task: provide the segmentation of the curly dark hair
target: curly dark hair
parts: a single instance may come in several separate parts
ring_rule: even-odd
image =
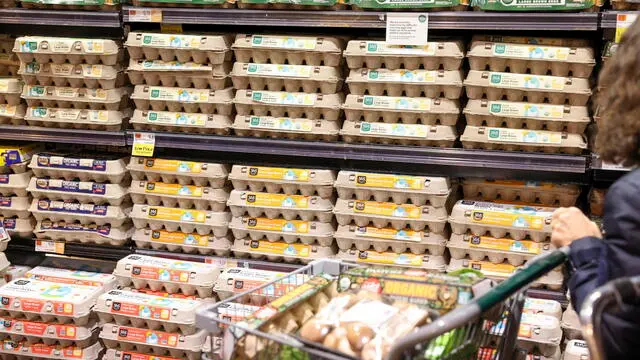
[[[636,21],[624,34],[616,52],[605,64],[600,73],[596,101],[600,117],[596,142],[596,151],[604,161],[622,164],[626,166],[640,165],[640,61],[640,21]]]

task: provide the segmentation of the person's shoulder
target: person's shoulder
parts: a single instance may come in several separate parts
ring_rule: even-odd
[[[632,189],[635,190],[640,189],[640,168],[636,168],[623,176],[616,181],[612,185],[609,190],[628,190]]]

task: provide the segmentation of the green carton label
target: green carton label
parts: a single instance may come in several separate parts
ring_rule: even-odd
[[[482,10],[509,11],[522,11],[541,10],[552,11],[575,10],[588,9],[594,6],[601,6],[599,0],[471,0],[471,6],[476,7]]]
[[[410,9],[429,8],[454,7],[469,4],[464,0],[350,0],[349,3],[354,6],[367,9],[391,9],[395,8],[404,9]]]

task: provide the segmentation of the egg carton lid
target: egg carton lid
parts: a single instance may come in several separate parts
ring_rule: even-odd
[[[387,202],[383,202],[356,200],[337,199],[334,210],[334,214],[340,214],[383,217],[393,219],[413,219],[425,221],[440,222],[446,222],[447,218],[447,209],[442,207],[438,208],[427,205],[417,206],[410,204],[398,204]],[[404,216],[396,216],[397,209],[403,209]]]
[[[263,192],[258,192],[239,190],[232,190],[227,203],[228,206],[249,207],[259,207],[292,210],[317,211],[331,211],[333,207],[332,199],[324,199],[318,196],[291,195],[283,194],[275,194]]]
[[[166,49],[183,50],[213,51],[218,52],[229,50],[232,40],[232,35],[228,34],[171,34],[157,33],[135,32],[130,32],[124,45],[127,47],[146,47]]]
[[[22,82],[19,78],[3,77],[0,80],[0,94],[18,94],[22,92],[22,88],[23,86]]]
[[[44,178],[32,177],[27,188],[27,190],[33,193],[37,193],[52,194],[77,194],[77,196],[86,196],[99,197],[102,199],[121,199],[129,193],[129,189],[125,186],[118,184],[103,183],[90,181],[70,181],[59,179]]]
[[[331,223],[325,223],[313,221],[295,220],[260,218],[255,218],[247,216],[243,216],[239,217],[233,217],[229,225],[229,229],[234,229],[247,231],[270,232],[282,233],[284,235],[295,235],[297,234],[305,236],[332,236],[334,233],[334,225]],[[283,230],[283,228],[287,228],[289,224],[294,226],[297,231]],[[306,229],[305,233],[298,230],[302,226]]]
[[[451,218],[458,221],[467,223],[467,215],[471,216],[473,212],[482,211],[487,211],[511,215],[528,214],[541,218],[545,224],[549,222],[552,215],[556,208],[539,206],[530,206],[493,202],[469,200],[458,200],[451,211]]]
[[[121,47],[120,43],[112,40],[102,39],[91,39],[75,38],[53,37],[28,36],[18,37],[15,41],[13,52],[18,53],[53,54],[58,55],[62,54],[95,55],[110,55],[117,54]]]
[[[182,198],[194,200],[205,200],[219,202],[226,202],[229,196],[229,193],[227,189],[216,189],[207,187],[192,185],[188,185],[172,184],[160,182],[154,182],[143,180],[133,180],[129,189],[130,194],[135,194],[155,196],[163,196],[175,198]],[[183,192],[183,190],[188,190],[188,193]]]
[[[93,234],[97,237],[111,239],[120,242],[124,242],[131,237],[132,228],[128,225],[121,227],[113,227],[110,225],[82,224],[78,222],[70,222],[62,221],[54,222],[50,220],[44,220],[38,221],[33,231],[37,239],[60,238],[66,241],[70,241],[74,239],[74,235],[78,238],[91,238]]]
[[[342,108],[346,110],[380,111],[395,112],[410,112],[440,114],[460,114],[460,105],[458,100],[452,100],[444,98],[405,97],[381,96],[348,94]]]
[[[188,102],[191,103],[224,104],[231,103],[233,99],[233,88],[228,88],[220,90],[202,89],[158,86],[136,85],[132,94],[131,95],[131,99],[136,99],[154,101],[183,102],[180,98],[181,92],[186,92],[197,96],[198,100]]]
[[[339,132],[339,123],[336,121],[332,121],[321,119],[291,118],[280,117],[244,115],[236,115],[235,119],[232,126],[234,129],[259,132],[275,132],[289,134],[291,133],[302,134],[301,136],[305,136],[312,134],[317,136],[332,135],[337,137]]]
[[[134,204],[130,216],[133,219],[148,219],[160,221],[182,222],[186,223],[207,225],[211,224],[215,226],[226,226],[231,218],[230,213],[226,212],[217,212],[205,210],[186,209],[158,206],[142,204]],[[187,217],[183,216],[188,213]]]
[[[271,78],[299,79],[311,81],[334,81],[336,82],[340,80],[340,71],[337,67],[313,65],[264,64],[254,63],[247,63],[235,62],[229,76],[246,77]],[[282,71],[282,68],[287,69]]]
[[[106,290],[114,288],[117,284],[115,276],[109,274],[77,270],[72,270],[56,268],[41,266],[37,266],[27,272],[24,276],[24,278],[52,282],[61,284],[78,285],[100,287]]]
[[[365,251],[361,251],[354,249],[339,250],[335,258],[355,263],[382,266],[404,267],[413,268],[419,268],[430,271],[439,272],[444,272],[446,268],[446,262],[444,256],[418,255],[408,252],[401,254],[397,254],[393,252],[385,252],[381,253],[369,250]]]
[[[146,354],[140,353],[133,351],[127,351],[116,349],[108,349],[102,359],[103,360],[181,360],[183,359],[166,356],[158,356],[154,354]]]
[[[216,163],[207,163],[157,158],[131,157],[126,169],[130,171],[146,171],[154,173],[177,175],[189,175],[197,177],[226,178],[229,170],[227,165]]]
[[[362,227],[351,225],[338,225],[337,229],[334,235],[335,239],[348,239],[355,242],[359,241],[370,242],[378,240],[392,242],[396,241],[408,244],[412,243],[424,245],[436,245],[444,247],[447,240],[444,234],[432,233],[428,231],[416,231],[404,229],[398,230],[391,228],[377,228],[368,226]],[[397,236],[398,232],[404,234],[403,236]]]
[[[18,188],[22,189],[22,188],[26,189],[29,183],[30,179],[33,174],[31,171],[25,171],[27,172],[16,174],[0,174],[0,188]]]
[[[62,77],[75,79],[78,78],[101,79],[115,79],[123,70],[122,65],[117,64],[112,66],[99,64],[71,64],[67,63],[63,64],[47,63],[43,64],[33,63],[26,63],[22,62],[18,71],[19,75],[33,76]]]
[[[102,125],[107,126],[120,124],[127,119],[131,117],[131,109],[126,109],[122,111],[63,108],[28,107],[24,118],[25,120],[40,121],[45,120],[60,123],[69,123],[95,125]]]
[[[493,87],[535,92],[537,91],[572,94],[592,94],[591,88],[588,79],[569,77],[547,76],[486,71],[470,70],[467,75],[467,77],[464,81],[465,86]],[[535,79],[553,84],[552,87],[537,88],[526,85],[527,79]],[[509,79],[508,83],[505,79]]]
[[[522,44],[479,40],[471,42],[470,49],[467,53],[467,57],[496,57],[512,59],[519,59],[533,61],[541,61],[570,63],[595,65],[595,61],[593,48],[589,47],[572,47],[553,45],[534,45],[546,47],[547,49],[555,51],[556,57],[544,57],[537,58],[531,57],[530,49],[534,44]],[[504,52],[498,53],[500,49]]]
[[[523,146],[538,146],[549,147],[570,148],[587,149],[587,144],[585,136],[581,134],[575,134],[556,131],[535,130],[503,128],[481,127],[467,125],[463,133],[460,137],[460,142],[475,142],[491,144],[499,143],[500,144],[517,144]]]
[[[220,273],[221,269],[215,265],[209,264],[177,260],[141,255],[130,255],[118,261],[113,275],[129,278],[139,278],[153,280],[161,280],[168,283],[187,284],[201,286],[213,286]],[[178,281],[162,278],[163,274],[170,275],[179,275]]]
[[[345,83],[384,83],[397,84],[420,85],[439,85],[462,86],[463,74],[461,70],[412,70],[400,69],[392,70],[383,68],[377,69],[369,69],[364,68],[360,69],[351,69]],[[411,78],[407,78],[407,74],[412,74]]]
[[[68,341],[72,342],[89,340],[92,336],[95,330],[99,329],[99,325],[97,321],[93,321],[84,326],[72,324],[62,324],[49,322],[33,321],[23,318],[13,318],[4,316],[0,316],[0,323],[3,323],[2,332],[5,334],[21,336],[27,336],[42,339],[53,339],[63,341]]]
[[[29,356],[33,359],[42,359],[83,360],[97,360],[103,349],[102,345],[98,342],[85,348],[79,348],[75,346],[64,347],[57,345],[47,345],[43,343],[28,344],[28,342],[16,342],[9,340],[5,340],[1,342],[0,353],[5,354],[24,357]]]
[[[383,40],[350,40],[347,44],[344,54],[345,57],[354,56],[384,56],[401,57],[405,58],[409,57],[451,57],[459,59],[464,58],[463,41],[431,41],[422,46],[404,46],[388,44]]]
[[[176,349],[192,352],[200,352],[206,340],[208,333],[206,330],[202,329],[191,335],[186,335],[176,332],[167,332],[156,330],[152,330],[125,325],[119,325],[112,323],[107,323],[102,326],[102,330],[100,334],[101,339],[130,343],[141,344],[152,347]],[[166,338],[167,342],[163,343],[159,338]],[[155,335],[155,342],[151,339]],[[172,340],[175,343],[171,344]]]
[[[294,183],[304,185],[332,185],[336,177],[336,173],[334,170],[318,169],[269,167],[257,166],[233,165],[231,171],[228,176],[229,180],[236,180],[262,182],[275,183]]]
[[[379,137],[431,141],[449,141],[454,142],[457,138],[457,131],[455,126],[437,125],[407,124],[397,123],[399,124],[376,122],[344,121],[341,134],[349,136]]]
[[[506,43],[523,44],[555,46],[585,47],[589,46],[591,43],[588,39],[568,38],[535,37],[517,36],[484,35],[473,35],[472,42],[478,41],[499,42]]]
[[[256,255],[263,255],[269,257],[273,257],[294,258],[303,261],[307,261],[333,257],[335,250],[333,246],[310,245],[301,243],[287,243],[283,241],[253,240],[247,238],[245,239],[235,239],[232,246],[231,251],[236,252],[241,252]]]
[[[308,107],[336,109],[340,109],[344,99],[343,93],[329,94],[322,94],[278,91],[259,91],[240,89],[236,91],[234,103],[249,105],[254,105],[259,104],[267,106]],[[283,102],[287,98],[292,98],[296,101],[292,103]]]
[[[256,34],[237,34],[231,49],[283,50],[294,52],[300,51],[309,52],[334,53],[342,54],[343,45],[343,41],[336,37],[319,36],[315,37],[311,36],[299,36]]]
[[[495,264],[488,261],[480,261],[465,259],[451,259],[447,267],[447,272],[450,272],[466,268],[480,271],[488,278],[499,280],[503,280],[514,274],[522,266],[516,266],[506,263]],[[563,275],[561,271],[554,270],[547,273],[532,283],[532,286],[547,286],[553,289],[561,289],[563,282]]]
[[[211,64],[199,64],[191,62],[167,61],[157,60],[142,60],[130,59],[129,66],[127,71],[136,71],[146,73],[148,72],[153,73],[174,73],[181,76],[209,76],[214,78],[225,77],[228,75],[232,67],[232,62],[227,62],[220,64],[213,65]]]
[[[559,301],[553,300],[544,299],[527,297],[525,300],[523,311],[533,313],[539,313],[548,315],[556,317],[558,320],[562,315],[562,307]]]
[[[345,170],[340,170],[335,183],[335,188],[362,189],[366,189],[386,191],[428,194],[439,195],[448,195],[451,191],[451,183],[448,177],[418,176],[378,173],[360,172]]]
[[[33,99],[59,100],[66,101],[99,102],[109,103],[120,102],[122,98],[131,95],[131,87],[123,87],[111,89],[101,89],[79,88],[57,86],[25,85],[22,91],[21,97],[28,100]]]
[[[485,99],[469,99],[462,113],[473,115],[491,117],[499,117],[529,119],[533,119],[552,122],[556,121],[582,123],[591,121],[589,116],[588,107],[584,106],[558,105],[546,104],[534,104],[523,102],[495,101],[489,101]],[[535,106],[542,110],[547,110],[558,115],[558,117],[544,116],[541,115],[537,116],[526,115],[524,111],[525,107],[531,107]]]
[[[537,191],[547,193],[552,193],[578,195],[581,190],[579,186],[574,184],[568,184],[544,182],[532,181],[506,180],[496,180],[481,178],[465,178],[461,180],[462,186],[469,185],[476,186],[483,188],[503,189],[525,191]]]

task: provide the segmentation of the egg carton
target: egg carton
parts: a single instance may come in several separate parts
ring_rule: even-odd
[[[245,89],[279,91],[313,93],[331,94],[342,90],[342,81],[340,78],[340,69],[336,67],[304,65],[274,64],[246,63],[236,62],[230,75],[235,89]]]
[[[260,305],[284,295],[308,280],[308,276],[304,274],[289,275],[286,273],[264,270],[234,267],[223,270],[215,284],[214,290],[220,299],[224,300],[238,294],[253,290],[249,293],[237,299],[237,301],[244,305],[253,304]],[[279,280],[271,285],[258,290],[254,290],[259,287],[277,279]]]
[[[7,317],[0,317],[0,337],[16,342],[23,342],[30,344],[42,343],[49,346],[58,345],[63,347],[74,346],[80,348],[84,348],[89,346],[93,343],[97,342],[98,328],[97,322],[93,321],[86,326],[79,326],[68,324],[61,324],[31,321],[22,318],[18,319]]]
[[[11,280],[24,277],[24,275],[28,271],[32,269],[33,268],[29,266],[19,265],[13,265],[13,264],[3,271],[3,276],[5,283],[11,281]]]
[[[589,78],[595,66],[594,50],[590,47],[572,47],[526,44],[519,44],[489,41],[472,41],[467,57],[471,70],[507,71],[520,74],[529,73],[538,75],[571,76],[581,78]]]
[[[29,166],[32,169],[35,176],[40,177],[62,178],[66,180],[73,180],[78,179],[81,181],[110,182],[115,184],[123,182],[127,175],[127,171],[126,164],[127,158],[121,158],[110,156],[104,156],[93,154],[76,154],[72,155],[49,153],[41,153],[32,157]]]
[[[484,236],[453,234],[447,244],[451,257],[455,259],[462,259],[467,258],[478,261],[486,258],[493,263],[501,263],[506,260],[510,265],[518,266],[538,255],[556,249],[549,243],[538,243],[528,240],[516,240],[505,238],[496,238]]]
[[[0,124],[19,125],[23,125],[25,122],[24,118],[26,111],[26,107],[24,104],[14,105],[4,104],[0,104]]]
[[[233,190],[230,194],[227,204],[235,217],[243,216],[247,214],[252,217],[260,217],[265,214],[267,218],[273,219],[281,217],[288,220],[300,219],[306,221],[315,221],[327,223],[332,221],[333,217],[333,203],[331,199],[324,199],[318,196],[293,195]]]
[[[517,346],[528,351],[537,351],[544,356],[550,357],[556,353],[562,339],[563,335],[562,329],[559,321],[556,317],[542,314],[537,314],[523,313],[520,323],[517,342]]]
[[[159,357],[153,354],[149,354],[136,352],[132,351],[126,351],[115,349],[106,349],[106,352],[102,359],[103,360],[161,360],[182,360],[179,358],[163,356],[165,357]],[[178,4],[181,6],[188,6],[181,3]],[[144,2],[145,5],[150,3]],[[138,0],[134,0],[135,4]],[[169,4],[163,4],[164,5],[171,5]]]
[[[44,198],[61,201],[74,200],[85,203],[102,204],[107,204],[113,206],[121,206],[126,199],[130,189],[119,184],[102,183],[87,181],[69,181],[60,179],[42,178],[33,177],[30,181],[27,189],[35,198]]]
[[[422,46],[408,46],[388,44],[384,41],[366,40],[350,40],[347,45],[344,55],[347,65],[351,69],[370,68],[374,69],[385,68],[392,70],[400,69],[415,70],[423,69],[428,70],[456,70],[460,69],[464,55],[463,44],[459,41],[430,42]]]
[[[41,343],[30,344],[27,342],[17,342],[10,340],[5,340],[0,343],[0,356],[4,359],[16,359],[20,360],[43,359],[83,360],[98,360],[103,350],[102,345],[98,342],[85,348],[81,348],[74,345],[66,347],[58,345],[48,345]]]
[[[52,200],[44,198],[42,199],[34,198],[29,209],[37,221],[49,220],[56,222],[62,221],[69,222],[78,221],[83,224],[94,223],[99,226],[108,224],[114,227],[121,227],[127,222],[131,208],[122,206],[100,205],[95,205],[91,203],[84,203],[73,200]]]
[[[26,102],[29,107],[68,108],[79,109],[104,110],[109,110],[113,111],[126,108],[129,101],[128,100],[131,89],[127,87],[116,88],[107,90],[103,89],[76,88],[68,87],[30,85],[25,85],[22,93],[22,97]]]
[[[103,64],[108,66],[112,66],[116,65],[123,55],[121,45],[116,41],[104,39],[92,39],[49,37],[26,36],[17,38],[13,50],[17,55],[21,62],[28,63],[35,62],[43,64],[51,62],[59,64],[64,63],[79,64],[83,63],[92,64]]]
[[[170,232],[175,232],[179,231],[187,233],[197,232],[200,235],[207,235],[211,233],[217,237],[223,237],[227,234],[228,228],[228,224],[231,219],[231,214],[227,212],[218,212],[198,210],[192,210],[169,207],[155,206],[140,204],[135,204],[130,215],[136,228],[145,228],[149,227],[152,230],[160,230],[164,229]]]
[[[445,271],[446,263],[444,256],[422,255],[418,255],[408,252],[399,254],[392,252],[361,251],[353,248],[346,250],[339,250],[335,258],[345,261],[373,266],[385,266],[411,268],[419,268],[431,272],[441,273]]]
[[[224,186],[226,181],[229,169],[226,165],[213,163],[205,163],[177,160],[154,158],[132,157],[126,169],[131,173],[132,178],[137,181],[147,180],[152,182],[177,183],[184,185],[193,184],[197,186],[208,186],[214,188],[220,188]]]
[[[465,149],[477,149],[532,152],[559,153],[578,155],[582,154],[586,150],[588,145],[585,136],[581,134],[574,134],[562,132],[538,130],[519,129],[484,127],[471,126],[467,125],[463,134],[459,137],[462,144]]]
[[[208,187],[174,184],[176,183],[169,183],[142,181],[133,180],[129,189],[133,202],[137,204],[146,204],[155,206],[176,207],[187,209],[208,210],[216,212],[223,212],[226,208],[226,202],[230,193],[225,189],[215,189]]]
[[[28,161],[44,147],[33,143],[22,144],[17,142],[5,142],[0,145],[0,173],[4,174],[9,173],[22,173],[28,170],[27,167]]]
[[[224,135],[228,135],[232,126],[232,117],[225,115],[194,113],[175,112],[159,111],[135,110],[133,116],[129,122],[135,130],[144,131],[168,131],[190,133]]]
[[[506,263],[497,264],[487,261],[478,261],[467,259],[454,259],[452,258],[447,268],[447,272],[451,272],[462,269],[472,269],[482,272],[485,277],[495,280],[501,281],[515,274],[522,266],[516,266]],[[531,287],[538,288],[546,288],[550,290],[559,290],[562,288],[563,280],[563,276],[562,271],[551,271],[531,283]]]
[[[31,171],[27,171],[22,173],[16,174],[0,174],[0,196],[8,196],[13,195],[23,197],[30,195],[27,189],[31,176],[33,175]]]
[[[354,122],[362,121],[369,122],[376,122],[433,125],[445,125],[452,126],[456,125],[460,114],[460,103],[456,100],[451,100],[443,98],[405,97],[362,95],[348,94],[342,107],[345,114],[346,120]]]
[[[179,112],[215,114],[229,116],[233,115],[233,89],[229,88],[221,90],[198,89],[188,88],[166,87],[161,87],[142,85],[136,85],[132,97],[137,109],[144,110]]]
[[[239,258],[265,259],[268,261],[282,261],[290,263],[300,263],[307,264],[311,261],[330,258],[335,254],[335,248],[331,246],[310,245],[299,243],[287,243],[283,241],[277,241],[273,242],[266,240],[236,239],[231,249],[234,255]]]
[[[196,253],[204,255],[226,256],[230,254],[231,242],[228,237],[217,237],[209,235],[201,235],[194,233],[170,232],[163,230],[137,229],[133,235],[132,239],[138,248],[150,248],[156,250],[163,250],[173,252]]]
[[[570,303],[566,310],[562,315],[561,321],[561,325],[565,338],[569,340],[577,339],[578,340],[582,340],[583,338],[580,321],[577,312],[573,308]]]
[[[30,217],[29,206],[31,202],[31,198],[29,196],[21,197],[16,196],[8,197],[0,196],[0,214],[5,217],[16,217],[20,219],[25,219]]]
[[[323,66],[340,66],[342,59],[343,42],[338,38],[322,36],[318,37],[302,36],[238,34],[232,47],[237,61],[243,63],[264,63],[302,65]]]
[[[420,255],[426,254],[440,256],[444,254],[447,240],[446,235],[420,231],[414,231],[406,229],[399,230],[391,228],[379,228],[368,226],[360,227],[362,226],[350,225],[339,225],[334,236],[340,250],[348,250],[354,248],[360,251],[367,251],[371,249],[377,252],[381,253],[389,251],[399,254],[409,252],[413,254]]]
[[[162,297],[170,299],[185,299],[196,300],[200,299],[197,294],[191,295],[187,295],[179,291],[175,293],[170,293],[162,290],[152,290],[147,287],[136,288],[132,287],[125,287],[120,290],[130,291],[133,292]]]
[[[78,1],[74,0],[20,0],[20,3],[23,8],[34,9],[60,10],[93,11],[120,11],[120,0],[82,0]]]
[[[41,266],[37,266],[24,273],[24,278],[63,284],[99,287],[105,290],[110,290],[116,286],[116,279],[113,275],[104,273],[84,271],[80,270],[72,270]]]
[[[116,65],[110,66],[98,64],[76,64],[64,63],[60,64],[50,63],[33,63],[21,63],[18,73],[26,84],[33,85],[65,87],[82,88],[82,87],[93,88],[112,89],[124,86],[126,83],[126,77],[122,70],[122,65]]]
[[[159,331],[120,325],[110,323],[104,324],[100,333],[100,338],[107,348],[128,351],[138,351],[144,353],[151,353],[162,356],[167,355],[174,357],[191,360],[199,360],[201,357],[202,349],[208,333],[203,329],[191,335],[186,335],[179,333]]]
[[[16,78],[0,78],[0,103],[9,105],[10,106],[18,106],[21,102],[20,95],[22,91],[22,83],[20,79]]]
[[[243,320],[251,315],[261,308],[253,305],[239,303],[235,302],[229,302],[227,303],[219,304],[216,308],[216,310],[218,317],[224,320],[232,322],[237,322]],[[226,325],[220,324],[222,328]]]
[[[383,68],[375,69],[368,69],[352,69],[346,81],[351,93],[357,95],[425,97],[430,98],[435,98],[442,97],[453,100],[459,99],[462,93],[462,72],[459,70],[448,71],[442,70],[409,70],[403,69],[391,70]]]
[[[21,219],[14,217],[5,217],[0,215],[0,225],[7,231],[10,236],[14,237],[27,238],[31,238],[34,230],[35,222],[34,218],[29,218]],[[5,251],[8,244],[8,240],[0,243],[0,251]]]
[[[465,234],[469,231],[474,235],[482,236],[488,233],[495,238],[504,238],[508,234],[511,239],[522,240],[528,237],[532,240],[538,242],[546,241],[551,236],[551,217],[556,208],[548,207],[519,205],[467,200],[459,200],[454,206],[449,219],[453,234]]]
[[[139,59],[154,60],[188,62],[193,62],[201,64],[220,64],[231,60],[231,53],[229,50],[232,39],[230,35],[219,35],[209,34],[197,35],[130,32],[125,43],[131,59],[137,60]]]
[[[557,205],[567,207],[574,206],[581,191],[579,186],[571,184],[563,184],[529,181],[505,180],[491,180],[479,178],[468,178],[461,180],[465,198],[490,201],[494,200],[513,201],[520,201],[528,203],[538,203],[548,206],[553,206]]]
[[[616,10],[632,10],[630,11],[636,10],[636,11],[640,8],[637,3],[627,0],[612,0],[611,3],[613,9]]]
[[[532,103],[548,103],[556,105],[586,106],[592,93],[589,83],[589,79],[523,74],[470,70],[464,83],[468,98],[474,100],[485,98],[489,101],[505,100],[510,101],[524,101]]]
[[[563,360],[590,360],[589,350],[586,342],[582,340],[577,340],[569,340],[565,348],[563,356]]]
[[[9,165],[0,165],[0,173],[14,173],[16,174],[23,173],[28,170],[28,166],[29,162],[25,161],[26,162],[14,162]],[[2,152],[3,149],[0,149],[0,164],[2,164],[3,160],[2,158],[4,154]]]
[[[306,1],[284,0],[238,0],[237,4],[238,8],[243,9],[266,10],[310,10],[318,11],[339,10],[343,10],[347,9],[347,5],[345,3],[338,0],[320,0]]]
[[[0,251],[0,273],[3,273],[9,268],[10,264],[5,254],[3,249],[1,253]],[[6,245],[5,248],[6,250]],[[0,287],[1,289],[1,285]]]
[[[445,177],[417,176],[360,172],[344,170],[339,171],[335,185],[339,198],[348,199],[368,200],[372,199],[383,202],[391,200],[397,204],[404,204],[410,202],[415,205],[420,206],[429,204],[434,207],[444,207],[451,192],[451,181]]]
[[[123,111],[92,110],[82,109],[57,108],[37,107],[28,107],[24,119],[28,125],[52,128],[64,128],[96,130],[111,131],[117,131],[121,130],[123,122],[130,118],[131,114],[130,108]]]
[[[343,93],[331,94],[292,93],[277,91],[266,91],[238,90],[233,101],[238,114],[246,116],[250,115],[261,116],[304,118],[313,120],[320,119],[334,121],[339,120],[341,115],[341,105],[344,99]]]
[[[447,210],[444,208],[437,208],[425,205],[419,206],[408,204],[399,205],[394,203],[356,200],[337,199],[334,210],[333,211],[336,217],[338,224],[343,226],[350,225],[352,222],[361,227],[365,227],[372,223],[375,228],[384,228],[389,226],[397,230],[401,230],[407,227],[414,231],[422,231],[426,229],[431,232],[436,233],[444,233],[447,220]]]
[[[73,323],[79,326],[84,326],[90,323],[91,311],[99,295],[105,290],[99,287],[63,284],[30,279],[16,279],[0,288],[0,296],[2,300],[0,307],[0,312],[13,318],[24,317],[28,320],[49,322],[53,321],[63,324]]]
[[[503,127],[512,128],[524,128],[532,130],[539,130],[562,131],[580,134],[584,133],[591,120],[586,106],[580,106],[539,104],[523,102],[491,101],[477,99],[469,100],[463,112],[468,125],[475,126]]]
[[[235,134],[239,136],[250,136],[264,138],[282,138],[295,140],[299,139],[311,141],[338,141],[340,127],[337,121],[313,120],[301,118],[274,117],[268,116],[249,116],[237,115],[232,126]]]
[[[457,132],[455,126],[410,124],[397,123],[397,124],[374,122],[362,122],[344,121],[340,134],[345,142],[350,143],[354,143],[359,142],[368,144],[375,143],[389,145],[389,144],[422,146],[437,147],[453,147],[454,143],[457,138]]]
[[[265,239],[272,242],[283,241],[289,244],[299,242],[307,245],[318,244],[324,247],[333,245],[334,224],[330,223],[296,220],[287,220],[283,218],[272,219],[261,217],[257,218],[242,216],[240,217],[233,217],[229,225],[234,237],[239,239],[246,238],[253,240],[261,240]]]
[[[94,223],[84,224],[77,222],[42,220],[37,223],[33,231],[37,239],[52,240],[87,244],[92,244],[118,246],[122,246],[128,242],[132,235],[133,231],[130,224],[126,224],[121,227],[113,227],[110,225],[98,225]]]
[[[228,178],[232,183],[235,190],[265,191],[270,193],[301,194],[305,196],[310,196],[317,195],[323,198],[330,198],[333,194],[333,184],[337,175],[334,170],[312,169],[285,168],[271,167],[255,166],[233,165],[231,172]]]
[[[523,311],[524,313],[542,314],[552,316],[558,319],[560,319],[562,315],[562,307],[559,301],[536,298],[527,297],[524,304]]]
[[[94,309],[102,323],[114,323],[118,325],[138,327],[169,332],[179,332],[184,335],[192,335],[196,333],[195,318],[196,310],[203,305],[202,301],[187,299],[168,298],[123,290],[112,290],[101,295]]]
[[[231,82],[228,76],[232,66],[230,62],[215,65],[209,64],[199,64],[191,62],[181,63],[183,62],[173,61],[131,59],[127,71],[130,80],[133,85],[141,85],[173,87],[221,90],[231,86]]]
[[[589,39],[581,38],[569,38],[561,37],[563,38],[543,37],[519,36],[507,36],[497,35],[480,34],[472,36],[472,42],[481,41],[520,44],[540,45],[562,47],[587,47],[591,45],[591,41]]]

